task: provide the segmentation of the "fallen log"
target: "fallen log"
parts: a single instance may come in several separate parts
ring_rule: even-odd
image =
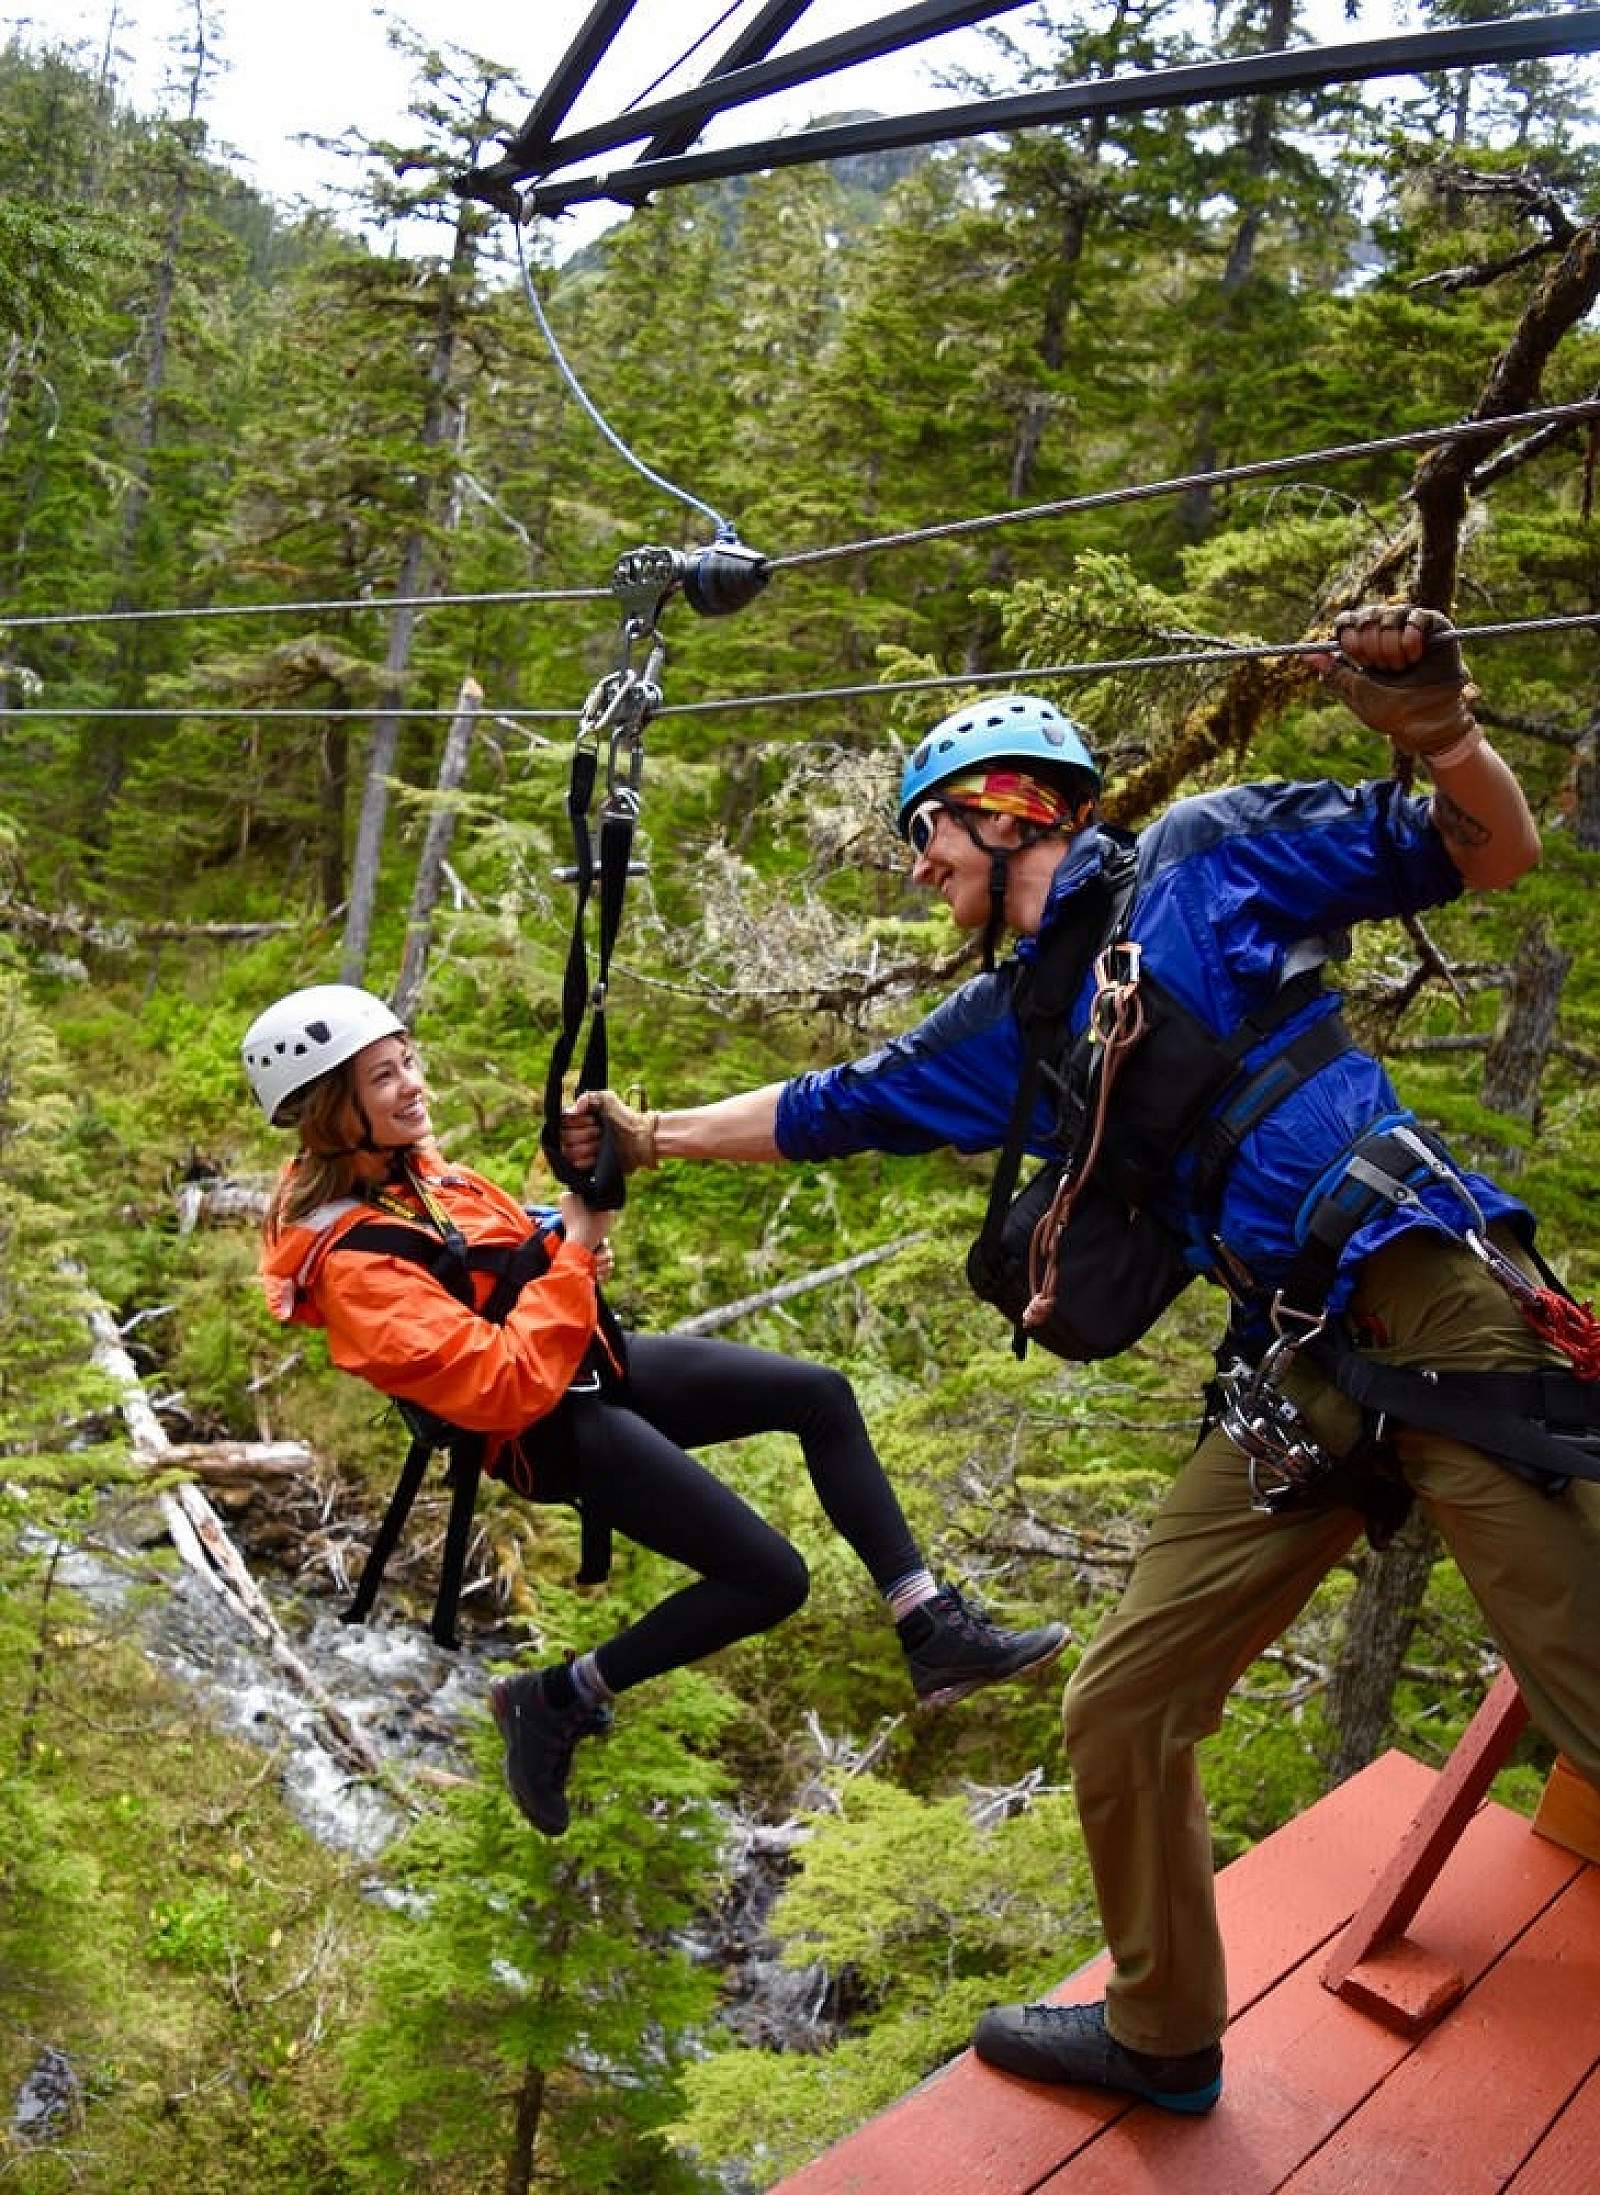
[[[265,1219],[271,1192],[264,1187],[215,1179],[204,1179],[182,1183],[176,1193],[179,1234],[187,1235],[203,1222],[210,1225],[227,1224],[242,1220],[258,1225]]]
[[[362,1775],[379,1784],[400,1805],[414,1812],[418,1803],[289,1642],[272,1609],[201,1488],[190,1479],[157,1495],[162,1514],[180,1559],[215,1592],[232,1618],[251,1632],[277,1666],[316,1709],[338,1752]],[[187,1451],[172,1444],[143,1389],[109,1308],[93,1302],[86,1313],[91,1334],[93,1363],[113,1381],[137,1459],[155,1471],[171,1471]],[[281,1451],[295,1444],[261,1444]]]
[[[265,1479],[295,1479],[305,1476],[315,1464],[314,1452],[303,1442],[291,1440],[259,1441],[230,1440],[212,1443],[170,1443],[161,1456],[148,1459],[145,1467],[149,1476],[176,1470],[201,1481],[224,1484]]]

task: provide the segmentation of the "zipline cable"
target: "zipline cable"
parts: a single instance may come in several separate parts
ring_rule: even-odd
[[[172,620],[267,616],[309,612],[388,611],[400,608],[458,607],[474,605],[581,602],[611,599],[609,587],[586,587],[561,589],[480,591],[353,598],[281,601],[258,604],[226,604],[8,615],[0,611],[0,632],[25,629]]]
[[[718,541],[737,541],[737,529],[710,505],[646,465],[614,431],[588,395],[562,351],[539,298],[527,260],[521,223],[513,220],[517,261],[525,294],[553,360],[578,404],[608,444],[648,481],[711,520]]]
[[[730,0],[728,4],[712,23],[673,61],[669,64],[622,109],[624,115],[633,113],[712,39],[745,4],[745,0]]]
[[[1081,495],[778,556],[771,559],[773,571],[813,566],[855,555],[891,549],[1079,512],[1186,492],[1196,488],[1270,477],[1299,468],[1423,446],[1481,438],[1491,433],[1600,416],[1600,397],[1557,406],[1334,446]]]
[[[1472,439],[1491,433],[1600,418],[1600,396],[1469,423],[1457,423],[1337,445],[1106,490],[768,558],[770,570],[798,569],[861,554],[1174,494],[1285,474],[1304,467]],[[381,611],[401,607],[419,608],[583,602],[613,599],[609,587],[471,592],[144,609],[77,611],[0,616],[0,634],[16,630],[171,620],[285,615],[315,611]]]
[[[994,686],[1024,687],[1048,679],[1088,678],[1212,664],[1225,666],[1252,660],[1289,659],[1333,652],[1332,638],[1278,643],[1211,643],[1204,646],[1146,655],[932,675],[909,679],[717,697],[663,704],[651,712],[656,717],[696,715],[929,691]],[[213,702],[127,708],[41,704],[24,709],[0,708],[0,723],[22,723],[31,719],[170,718],[212,715],[229,720],[358,719],[386,715],[409,720],[451,720],[457,711],[447,708],[335,708],[269,706],[232,708]],[[1453,627],[1453,636],[1466,646],[1503,637],[1600,628],[1600,610]],[[571,721],[574,710],[506,706],[485,713],[509,724]]]

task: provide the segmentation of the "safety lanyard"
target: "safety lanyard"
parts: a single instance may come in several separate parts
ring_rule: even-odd
[[[465,1238],[448,1209],[428,1182],[403,1156],[398,1163],[423,1217],[450,1251],[463,1258],[466,1250]],[[415,1223],[420,1215],[413,1205],[386,1185],[381,1185],[369,1191],[369,1201],[394,1216]]]
[[[625,1201],[625,1180],[608,1124],[603,1122],[596,1162],[588,1174],[573,1166],[561,1149],[560,1132],[566,1078],[588,1023],[576,1088],[578,1094],[608,1086],[609,1050],[606,1015],[611,963],[629,875],[644,868],[632,862],[633,837],[639,812],[645,729],[661,702],[659,678],[667,651],[655,624],[665,599],[680,582],[681,563],[674,551],[646,547],[619,558],[611,584],[622,605],[621,657],[617,667],[596,685],[583,707],[576,735],[566,805],[573,840],[574,864],[556,875],[576,886],[574,918],[562,988],[561,1023],[547,1070],[541,1148],[556,1177],[596,1209],[615,1210]],[[607,742],[606,789],[599,813],[597,862],[589,814],[599,779],[601,739]],[[598,875],[594,983],[590,984],[586,918]],[[642,671],[631,660],[641,645],[648,651]]]

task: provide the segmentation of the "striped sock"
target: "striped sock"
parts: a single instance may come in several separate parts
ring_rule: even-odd
[[[612,1701],[614,1695],[599,1670],[595,1651],[591,1650],[575,1657],[569,1665],[569,1672],[578,1704],[585,1709],[591,1710]]]
[[[929,1570],[923,1567],[908,1573],[884,1589],[883,1596],[894,1619],[899,1622],[913,1609],[934,1598],[939,1590],[937,1582]]]

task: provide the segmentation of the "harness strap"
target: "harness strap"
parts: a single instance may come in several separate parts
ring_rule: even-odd
[[[1015,1005],[1025,1036],[1024,1054],[1006,1135],[999,1152],[984,1221],[970,1255],[981,1264],[1000,1261],[1006,1215],[1012,1203],[1041,1082],[1045,1054],[1078,993],[1098,952],[1118,933],[1132,900],[1137,858],[1131,844],[1113,850],[1093,887],[1088,887],[1072,921],[1061,928],[1018,982],[1027,986]],[[1025,1337],[1019,1327],[1012,1346],[1019,1356],[1025,1351]]]
[[[1211,1205],[1246,1136],[1302,1083],[1354,1047],[1354,1038],[1337,1010],[1310,1024],[1238,1087],[1220,1111],[1207,1121],[1198,1143],[1194,1190],[1201,1204]],[[1303,996],[1287,996],[1304,978],[1292,979],[1274,1003],[1278,1023],[1288,1019],[1320,989],[1320,971],[1309,971],[1310,981]],[[1251,1023],[1252,1038],[1264,1033]]]
[[[451,1488],[451,1505],[440,1566],[440,1576],[430,1628],[432,1636],[441,1647],[453,1650],[460,1644],[456,1628],[456,1617],[486,1444],[483,1434],[457,1432],[449,1445],[450,1464],[446,1479]]]
[[[417,1404],[396,1398],[396,1407],[413,1435],[405,1462],[370,1548],[354,1596],[339,1619],[348,1625],[363,1622],[372,1609],[387,1566],[414,1505],[431,1456],[442,1448],[450,1457],[445,1480],[451,1489],[451,1503],[430,1630],[439,1645],[453,1649],[460,1643],[455,1624],[487,1441],[484,1435],[457,1426]],[[543,1234],[537,1232],[516,1245],[465,1245],[444,1241],[421,1224],[364,1219],[346,1231],[329,1254],[346,1248],[397,1256],[423,1266],[457,1300],[474,1309],[473,1272],[494,1272],[496,1281],[478,1316],[502,1326],[527,1284],[548,1269],[550,1261]],[[610,1524],[580,1503],[580,1567],[576,1583],[602,1583],[610,1574],[612,1547]],[[621,1362],[622,1339],[607,1306],[599,1303],[599,1324],[609,1353]]]
[[[372,1540],[354,1596],[341,1614],[340,1621],[348,1626],[364,1622],[373,1605],[385,1570],[419,1490],[430,1459],[439,1443],[430,1430],[416,1429],[387,1509]]]
[[[1552,1494],[1561,1493],[1573,1478],[1600,1481],[1600,1387],[1564,1369],[1440,1373],[1378,1363],[1340,1338],[1325,1335],[1309,1345],[1307,1353],[1327,1370],[1337,1386],[1366,1412],[1451,1437],[1483,1453]]]
[[[1307,1214],[1300,1248],[1282,1284],[1281,1301],[1307,1315],[1319,1314],[1328,1301],[1345,1247],[1384,1207],[1399,1208],[1419,1203],[1418,1184],[1454,1172],[1446,1145],[1410,1119],[1362,1132],[1350,1143],[1333,1179],[1317,1194]]]
[[[620,922],[633,838],[632,813],[607,811],[601,817],[598,873],[600,884],[596,985],[590,994],[586,937],[587,910],[598,870],[588,819],[598,773],[598,750],[582,743],[575,748],[566,802],[574,849],[575,910],[561,994],[561,1026],[554,1042],[546,1077],[541,1149],[556,1178],[598,1209],[619,1209],[625,1198],[625,1180],[609,1125],[602,1116],[599,1151],[592,1174],[585,1175],[567,1160],[560,1143],[560,1121],[565,1099],[565,1082],[589,1008],[593,1011],[578,1080],[578,1092],[605,1088],[609,1080],[606,998],[611,957]]]

